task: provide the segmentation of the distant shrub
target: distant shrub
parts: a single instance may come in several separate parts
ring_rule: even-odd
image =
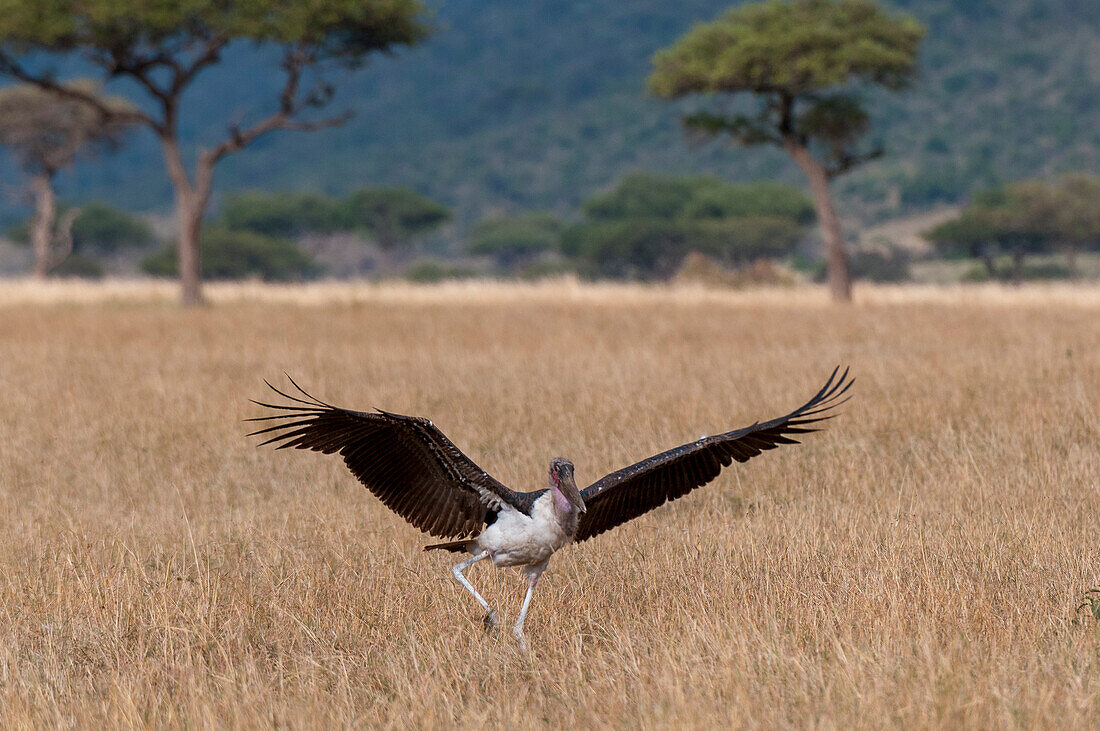
[[[911,280],[910,264],[912,259],[907,252],[901,249],[878,250],[878,249],[853,252],[849,258],[850,269],[854,279],[877,282],[899,282]],[[819,262],[814,272],[814,282],[824,282],[827,278],[827,271],[824,262]]]
[[[812,203],[798,188],[776,183],[759,183],[733,184],[710,178],[703,178],[703,183],[699,184],[692,199],[683,209],[683,215],[688,218],[735,218],[758,217],[778,218],[805,225],[814,222],[815,214]]]
[[[106,273],[103,263],[97,258],[82,254],[72,254],[66,260],[51,270],[49,275],[65,278],[101,279]]]
[[[136,216],[104,203],[94,202],[80,206],[80,212],[72,222],[73,249],[75,253],[94,252],[108,254],[124,248],[143,248],[156,243],[156,237],[149,225]],[[8,238],[20,244],[29,244],[29,220],[6,229],[5,233]],[[71,206],[62,206],[60,211],[71,210]]]
[[[674,177],[642,173],[625,176],[613,190],[594,196],[584,203],[586,217],[594,220],[657,219],[705,219],[761,216],[786,219],[803,225],[814,221],[814,211],[811,201],[797,189],[782,184],[768,183],[731,184],[710,176]]]
[[[854,278],[878,282],[898,282],[911,280],[910,263],[910,257],[907,252],[899,249],[893,249],[888,251],[873,250],[855,252],[850,259],[850,267]]]
[[[405,272],[405,278],[411,282],[432,283],[446,280],[463,279],[478,276],[479,272],[473,268],[461,266],[438,260],[427,259],[416,262]]]
[[[614,189],[594,196],[584,202],[584,213],[589,218],[595,220],[651,219],[673,219],[679,217],[683,209],[693,199],[695,188],[691,179],[670,177],[643,173],[636,173],[623,178]]]
[[[319,269],[310,256],[290,240],[268,236],[248,231],[236,231],[221,229],[206,229],[202,236],[202,275],[209,279],[233,279],[259,277],[267,281],[283,281],[307,278],[316,275]],[[142,260],[142,271],[155,276],[174,277],[178,275],[178,257],[175,246],[169,246]]]
[[[360,188],[343,199],[334,199],[318,194],[281,192],[269,193],[251,192],[227,197],[218,221],[219,228],[246,231],[276,237],[295,238],[307,233],[327,233],[357,230],[370,234],[383,249],[391,249],[408,244],[414,239],[439,227],[452,218],[450,209],[414,191],[404,188]]]
[[[425,234],[439,227],[452,218],[450,209],[425,196],[406,188],[365,188],[352,192],[341,204],[344,218],[349,228],[359,228],[370,233],[381,247],[388,250],[404,245],[417,236]]]
[[[982,283],[990,281],[992,277],[987,266],[983,265],[973,265],[966,269],[959,281],[971,283]]]
[[[1070,278],[1071,274],[1069,267],[1062,263],[1053,261],[1042,262],[1026,263],[1022,266],[1021,274],[1021,278],[1025,280],[1040,280],[1063,279]]]
[[[912,174],[905,177],[898,182],[901,204],[908,206],[927,206],[939,203],[949,203],[957,201],[966,194],[970,180],[952,164],[938,164],[933,162],[925,165]]]
[[[1019,280],[1024,281],[1034,281],[1068,279],[1072,277],[1072,273],[1068,266],[1058,261],[1028,262],[1023,263],[1018,274],[1010,257],[999,257],[994,260],[992,274],[986,264],[970,266],[962,275],[961,280],[967,282],[980,282],[995,281],[1006,282]]]
[[[797,251],[789,257],[789,264],[793,270],[809,277],[816,277],[822,269],[823,263],[820,257],[813,257]]]
[[[788,220],[764,216],[706,221],[694,221],[651,219],[630,219],[618,221],[600,221],[577,225],[567,230],[562,243],[563,252],[588,265],[597,275],[621,278],[667,278],[673,274],[689,251],[698,251],[727,266],[737,266],[762,258],[772,258],[789,254],[800,239],[802,231],[800,226]]]
[[[542,213],[532,213],[524,215],[483,220],[472,228],[466,250],[472,255],[493,257],[501,268],[510,269],[542,253],[559,250],[563,223],[553,215]]]
[[[81,206],[80,213],[74,221],[72,230],[74,251],[81,252],[92,250],[106,253],[110,253],[122,248],[150,246],[156,242],[156,238],[150,226],[142,220],[126,212],[104,203],[94,202]]]
[[[578,271],[575,263],[561,258],[539,260],[523,268],[520,272],[520,276],[525,279],[532,280],[555,277],[570,274],[574,274]]]
[[[799,277],[790,269],[767,259],[759,259],[735,269],[723,267],[712,259],[698,252],[691,252],[684,259],[672,281],[683,284],[701,284],[713,287],[744,288],[766,286],[792,286],[798,283]]]
[[[268,236],[293,237],[309,232],[329,232],[350,227],[342,202],[318,194],[277,192],[273,193],[250,192],[228,196],[223,206],[219,219],[220,225],[228,229],[250,231]]]

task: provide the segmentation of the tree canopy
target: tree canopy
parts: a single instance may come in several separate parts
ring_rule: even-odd
[[[219,218],[221,225],[230,229],[251,231],[271,236],[293,237],[312,232],[330,232],[348,227],[347,215],[341,201],[315,193],[263,192],[248,192],[228,196],[223,205]]]
[[[0,88],[0,144],[10,150],[24,170],[30,174],[45,172],[50,174],[73,165],[79,155],[91,155],[98,151],[118,145],[129,126],[105,118],[90,106],[26,83]],[[129,113],[135,108],[123,98],[100,94],[99,85],[89,79],[69,83],[65,87],[95,96],[101,104],[121,114]]]
[[[516,216],[485,219],[474,226],[470,232],[466,251],[477,256],[492,256],[498,265],[506,269],[515,267],[519,263],[546,252],[559,250],[564,223],[551,214],[535,212]]]
[[[707,133],[727,133],[742,145],[771,144],[783,146],[787,137],[805,146],[820,146],[830,176],[840,175],[879,151],[858,151],[855,146],[869,125],[869,117],[856,90],[857,85],[876,84],[894,90],[906,87],[916,72],[916,53],[925,31],[913,17],[888,13],[872,0],[769,0],[735,7],[713,22],[698,25],[671,47],[654,55],[654,70],[647,81],[650,91],[659,97],[672,98],[689,94],[744,93],[757,94],[762,102],[755,114],[722,115],[704,111],[685,118],[686,125]]]
[[[372,234],[383,248],[392,249],[406,242],[409,238],[431,231],[449,220],[451,216],[450,209],[414,191],[402,188],[366,188],[351,193],[344,203],[348,222],[353,226],[361,228]]]
[[[110,253],[127,247],[138,248],[148,246],[156,242],[156,237],[150,226],[142,220],[126,212],[102,202],[91,202],[80,207],[80,212],[73,221],[72,231],[74,252],[83,253],[93,252],[102,253]]]
[[[725,92],[784,93],[796,96],[855,81],[865,81],[896,89],[905,86],[913,73],[916,50],[923,36],[923,27],[909,16],[893,16],[870,0],[771,0],[735,6],[714,22],[697,25],[673,47],[656,55],[649,88],[660,96],[676,96],[694,92]]]
[[[51,52],[82,51],[99,65],[112,65],[127,73],[159,69],[172,75],[212,63],[217,58],[180,60],[187,51],[216,54],[234,39],[259,43],[292,44],[320,59],[357,64],[366,53],[420,40],[429,30],[421,17],[424,8],[418,0],[294,0],[145,0],[139,3],[116,0],[46,0],[39,2],[0,0],[0,36],[26,50]],[[132,64],[144,64],[148,67],[138,69]]]
[[[72,211],[58,219],[54,178],[59,171],[72,165],[80,155],[89,156],[100,150],[114,148],[119,144],[131,124],[127,119],[136,109],[123,99],[102,94],[98,84],[86,79],[57,86],[58,91],[49,91],[27,83],[0,89],[0,144],[9,149],[30,179],[30,188],[34,203],[34,212],[29,229],[34,255],[34,275],[43,279],[72,253],[74,244],[71,228],[76,212]],[[66,94],[82,95],[95,101],[101,111]]]

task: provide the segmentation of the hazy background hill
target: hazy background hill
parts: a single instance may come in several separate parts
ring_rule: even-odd
[[[248,189],[313,190],[337,195],[362,185],[408,185],[454,207],[460,224],[491,213],[533,209],[571,213],[580,200],[632,170],[711,171],[733,180],[776,178],[802,185],[801,177],[783,154],[766,150],[733,150],[717,143],[693,148],[680,133],[677,108],[644,96],[650,55],[698,21],[709,20],[729,4],[728,0],[596,0],[564,3],[559,0],[452,0],[437,4],[438,33],[422,47],[373,64],[340,86],[337,104],[354,109],[357,117],[343,129],[314,134],[278,133],[229,161],[217,174],[218,192]],[[974,186],[1072,169],[1100,171],[1100,4],[1092,0],[912,0],[893,4],[918,16],[930,29],[921,54],[923,75],[913,90],[874,104],[875,134],[891,154],[840,181],[839,190],[849,212],[869,221],[960,199]],[[171,196],[153,138],[144,135],[121,155],[62,176],[62,194],[71,200],[102,199],[132,210],[168,209]],[[278,78],[251,48],[238,47],[223,64],[208,71],[192,94],[205,102],[189,106],[185,135],[193,142],[218,138],[227,109],[249,108],[269,98]]]

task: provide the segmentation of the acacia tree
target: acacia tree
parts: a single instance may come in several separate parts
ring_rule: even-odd
[[[1078,276],[1077,254],[1080,249],[1096,247],[1100,242],[1100,177],[1081,173],[1068,173],[1053,181],[1027,181],[1011,184],[1006,188],[1006,207],[1014,211],[1015,217],[1037,235],[1049,241],[1052,248],[1060,248],[1064,252],[1071,279]]]
[[[451,215],[450,209],[412,190],[401,188],[364,188],[350,194],[344,203],[348,224],[362,228],[374,236],[381,248],[392,253],[414,237],[437,228],[450,219]]]
[[[972,205],[963,210],[958,217],[943,222],[923,233],[923,237],[934,245],[942,254],[953,257],[962,256],[977,258],[983,262],[988,279],[994,279],[997,273],[996,260],[1000,245],[998,229],[1000,221],[995,207],[981,205]]]
[[[836,177],[881,154],[881,150],[859,145],[869,126],[869,116],[855,87],[875,84],[893,90],[904,88],[915,74],[916,53],[925,30],[912,16],[887,14],[872,0],[770,0],[735,7],[711,23],[697,25],[677,42],[654,56],[654,70],[648,80],[649,91],[662,98],[676,98],[691,94],[753,94],[758,104],[754,114],[724,114],[706,110],[684,118],[688,128],[707,134],[725,134],[742,145],[773,144],[787,151],[808,178],[826,249],[830,288],[836,300],[850,300],[851,278],[845,243],[829,184]]]
[[[418,42],[427,33],[420,0],[149,0],[136,3],[105,0],[0,0],[0,72],[91,106],[105,118],[143,124],[159,138],[168,175],[174,188],[179,239],[178,256],[184,304],[202,302],[199,231],[211,197],[214,169],[220,161],[275,130],[314,130],[343,123],[348,115],[318,117],[307,113],[330,104],[334,90],[323,73],[335,67],[356,68],[368,54]],[[273,99],[273,109],[249,122],[227,118],[227,134],[219,143],[200,149],[191,166],[185,161],[178,130],[185,93],[202,71],[216,64],[233,42],[250,42],[259,47],[276,47],[284,81]],[[150,102],[144,108],[118,112],[91,94],[62,84],[36,59],[34,66],[20,61],[18,53],[80,55],[85,62],[101,69],[105,78],[127,78],[134,81]]]
[[[29,176],[34,209],[29,232],[34,258],[33,275],[44,279],[52,269],[64,261],[72,250],[72,224],[80,210],[75,208],[67,210],[58,222],[57,201],[54,179],[58,172],[73,165],[79,156],[92,154],[98,149],[115,147],[128,129],[126,124],[106,119],[89,105],[45,91],[34,85],[18,85],[0,89],[0,144],[10,150],[25,173]],[[122,98],[101,95],[95,82],[77,81],[67,87],[92,96],[104,107],[120,114],[129,113],[134,108]]]
[[[513,271],[530,263],[544,253],[559,249],[564,225],[562,221],[549,213],[531,212],[523,214],[482,220],[470,230],[466,251],[474,256],[492,256],[500,268],[507,271]]]
[[[1022,279],[1024,258],[1027,254],[1048,254],[1060,250],[1064,252],[1071,278],[1078,276],[1077,253],[1080,249],[1096,247],[1100,242],[1100,177],[1071,172],[1053,181],[1021,181],[980,193],[958,216],[927,231],[924,236],[946,254],[962,254],[982,258],[990,279],[998,276],[993,256],[1004,251],[1013,257],[1012,277],[1017,283]]]

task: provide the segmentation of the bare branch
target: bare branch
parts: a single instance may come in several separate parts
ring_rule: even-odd
[[[228,43],[229,38],[223,35],[209,39],[205,50],[185,68],[176,63],[174,77],[170,93],[174,96],[187,86],[202,69],[219,61],[221,52]]]
[[[314,120],[308,122],[296,120],[287,120],[280,129],[296,131],[314,131],[337,127],[343,125],[354,117],[354,113],[350,110],[346,110],[340,114],[318,120]]]
[[[159,67],[179,70],[178,64],[168,52],[162,51],[146,56],[136,56],[132,54],[130,48],[120,47],[109,51],[110,61],[105,60],[100,63],[111,77],[123,75],[131,76],[137,80],[155,97],[162,100],[168,95],[168,91],[159,87],[153,82],[150,73]]]
[[[7,54],[0,50],[0,73],[10,76],[26,83],[31,84],[65,98],[87,104],[96,110],[105,121],[145,124],[157,130],[160,128],[158,121],[146,113],[135,108],[127,109],[112,108],[94,93],[60,83],[48,76],[33,74],[25,69]]]
[[[311,52],[301,48],[296,48],[287,52],[282,65],[287,75],[285,83],[279,97],[279,108],[266,118],[246,128],[234,123],[230,125],[228,138],[220,144],[202,154],[201,161],[205,166],[212,166],[225,157],[244,148],[265,134],[277,130],[311,131],[339,126],[348,121],[352,115],[351,111],[315,121],[302,121],[294,118],[307,108],[317,108],[325,105],[331,97],[328,87],[320,82],[303,95],[299,94],[302,74],[304,69],[314,63],[315,57]]]
[[[744,115],[725,116],[712,114],[707,112],[698,112],[683,118],[682,123],[687,130],[706,136],[712,136],[724,133],[743,144],[748,145],[769,144],[782,145],[782,138],[772,130],[773,126],[764,115],[756,118],[751,118]]]
[[[844,152],[834,153],[834,158],[833,162],[825,167],[827,177],[831,179],[843,174],[866,162],[878,158],[884,154],[884,149],[881,147],[877,147],[863,154],[858,153]]]

